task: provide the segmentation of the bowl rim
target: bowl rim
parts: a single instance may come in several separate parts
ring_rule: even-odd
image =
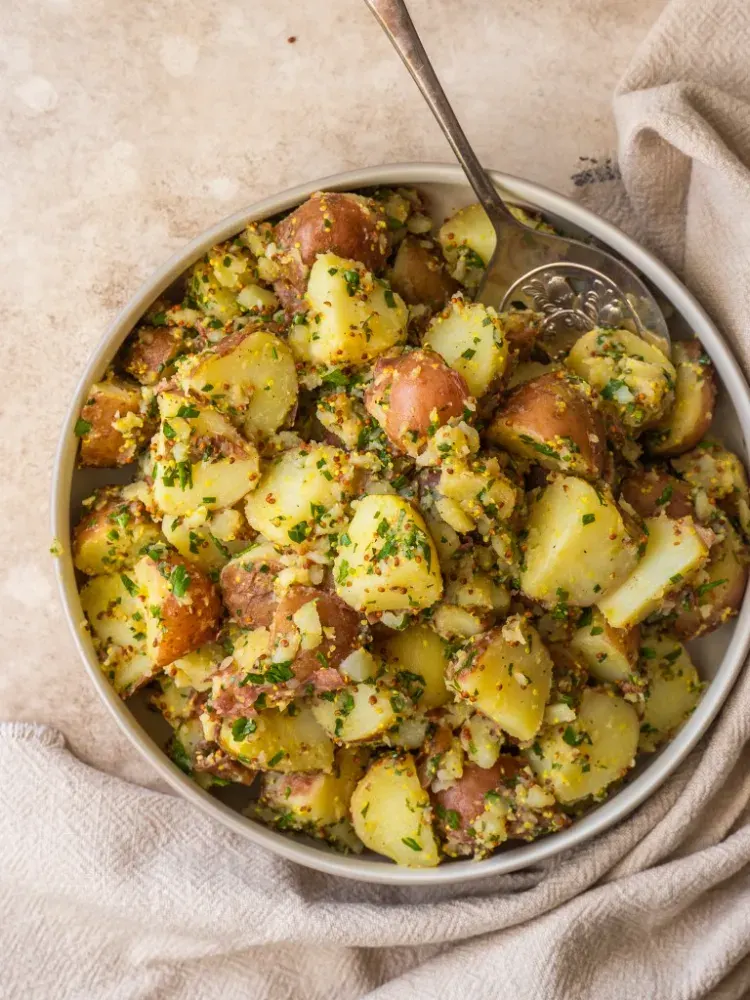
[[[536,864],[586,842],[623,819],[653,794],[700,740],[720,710],[742,667],[750,642],[750,588],[746,591],[731,639],[718,670],[695,711],[676,738],[631,781],[606,802],[567,829],[479,861],[455,861],[430,869],[401,868],[390,862],[340,854],[253,822],[200,788],[171,762],[162,749],[152,740],[103,675],[86,632],[79,626],[83,618],[70,551],[70,496],[76,449],[73,428],[90,383],[99,378],[124,338],[158,295],[207,249],[241,230],[249,221],[265,218],[295,206],[315,191],[376,186],[440,184],[469,187],[460,167],[441,163],[419,162],[388,164],[342,172],[297,185],[238,210],[200,233],[161,265],[145,281],[114,318],[90,356],[68,407],[54,460],[51,488],[51,525],[53,537],[62,541],[63,553],[55,561],[55,573],[64,613],[80,656],[96,690],[122,730],[165,781],[191,803],[238,834],[280,856],[325,873],[362,881],[398,885],[438,885],[505,874]],[[672,272],[624,232],[567,197],[533,182],[498,171],[490,171],[493,180],[504,195],[557,215],[589,232],[635,265],[677,308],[708,352],[736,412],[742,432],[745,456],[750,432],[750,393],[738,363],[705,310]]]

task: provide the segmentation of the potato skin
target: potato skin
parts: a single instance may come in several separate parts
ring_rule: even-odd
[[[164,667],[215,638],[219,626],[221,614],[221,602],[218,591],[207,575],[176,553],[169,552],[157,562],[150,555],[143,558],[136,567],[136,575],[147,595],[147,607],[160,600],[155,593],[152,599],[148,583],[149,577],[153,578],[153,571],[166,581],[178,567],[182,567],[189,580],[183,600],[171,592],[166,593],[160,603],[158,621],[155,628],[156,636],[153,640],[149,634],[149,652],[157,667]]]
[[[621,499],[625,501],[643,518],[658,516],[661,512],[665,512],[669,518],[677,519],[695,514],[690,489],[686,483],[660,469],[653,468],[648,470],[634,473],[625,478],[621,485]]]
[[[502,753],[491,768],[482,768],[473,763],[464,763],[462,776],[454,785],[434,794],[434,800],[442,809],[458,813],[460,823],[459,830],[465,834],[479,815],[484,811],[486,793],[497,789],[503,782],[514,778],[525,764],[525,760]]]
[[[705,568],[709,588],[702,596],[698,589],[687,588],[678,605],[678,613],[671,627],[675,634],[687,640],[708,634],[721,626],[737,613],[742,603],[748,579],[748,570],[745,556],[741,549],[739,538],[731,527],[727,524],[725,538],[711,549],[709,561]]]
[[[127,465],[134,461],[138,452],[152,435],[156,427],[156,422],[141,412],[143,402],[139,386],[125,381],[112,380],[98,383],[92,386],[81,412],[81,421],[91,426],[81,436],[79,461],[81,466],[106,468]],[[115,427],[114,423],[133,414],[133,427],[125,433]]]
[[[717,392],[717,386],[714,368],[697,339],[674,343],[672,350],[672,357],[677,373],[674,405],[664,419],[647,435],[646,446],[653,455],[677,456],[696,446],[709,429],[712,422]]]
[[[280,249],[289,252],[289,261],[283,265],[284,276],[279,284],[303,291],[307,272],[320,253],[331,253],[360,262],[375,274],[383,270],[390,248],[386,218],[381,206],[374,200],[348,193],[332,192],[317,192],[275,226],[275,239]],[[283,295],[276,289],[283,302],[288,301],[291,294],[285,289]]]
[[[554,470],[569,470],[597,480],[603,476],[607,452],[605,425],[600,415],[586,397],[583,389],[565,373],[557,371],[548,373],[517,386],[502,403],[487,432],[489,440],[515,453],[531,458],[543,467]]]
[[[75,567],[88,575],[93,575],[118,571],[135,561],[136,553],[147,544],[161,540],[161,531],[151,518],[144,504],[138,499],[124,500],[117,489],[108,488],[97,493],[93,503],[82,517],[73,531],[72,548]]]
[[[126,342],[122,357],[123,369],[142,385],[153,385],[174,372],[174,363],[178,357],[188,352],[188,341],[182,328],[166,326],[141,326],[131,334]]]
[[[442,309],[445,304],[460,287],[459,283],[449,275],[444,263],[435,251],[423,245],[426,241],[407,236],[400,245],[392,268],[388,275],[392,287],[404,300],[408,305],[425,305],[434,311]]]
[[[528,359],[533,348],[540,336],[543,315],[527,308],[526,310],[515,310],[499,314],[503,324],[503,331],[510,347],[518,361],[524,361]]]
[[[224,603],[232,619],[244,627],[253,628],[271,626],[278,603],[278,599],[274,591],[274,577],[283,568],[281,564],[271,560],[257,564],[249,563],[244,566],[240,558],[230,562],[223,568],[220,578],[220,586]]]
[[[327,667],[335,669],[358,645],[362,624],[361,616],[333,593],[313,587],[294,585],[287,591],[276,607],[271,624],[271,641],[272,645],[285,634],[297,631],[291,617],[304,605],[314,600],[324,635],[323,643],[313,649],[298,651],[294,659],[293,667],[296,679],[302,682],[312,674]],[[328,629],[333,630],[330,637],[325,634]],[[320,653],[325,658],[326,664],[321,662]]]
[[[412,457],[417,457],[428,443],[430,429],[434,435],[435,430],[453,418],[461,417],[471,398],[464,378],[446,364],[440,355],[428,349],[418,349],[407,354],[379,359],[375,365],[373,382],[365,393],[365,406],[368,412],[382,427],[393,445]]]

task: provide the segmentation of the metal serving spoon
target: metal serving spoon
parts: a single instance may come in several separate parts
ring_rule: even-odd
[[[518,222],[507,208],[473,150],[451,107],[426,53],[403,0],[365,0],[404,62],[435,116],[491,222],[497,238],[496,247],[477,295],[478,300],[502,310],[520,300],[546,315],[545,326],[549,331],[567,335],[599,326],[627,326],[669,352],[670,338],[663,314],[644,282],[627,266],[608,252],[576,240],[534,230]]]

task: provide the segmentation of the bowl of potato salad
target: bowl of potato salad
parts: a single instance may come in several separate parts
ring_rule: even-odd
[[[414,164],[374,168],[320,180],[247,208],[201,236],[159,269],[121,313],[90,360],[64,427],[54,475],[53,521],[63,602],[86,668],[117,721],[163,777],[184,796],[257,844],[305,865],[351,878],[405,884],[451,882],[519,869],[579,844],[622,819],[656,789],[704,734],[742,668],[750,633],[746,594],[750,513],[744,439],[750,426],[750,400],[744,378],[712,322],[677,278],[624,234],[568,200],[528,182],[495,173],[500,191],[522,223],[601,241],[649,278],[670,317],[671,349],[626,328],[551,327],[542,305],[518,300],[503,314],[475,300],[483,272],[495,249],[493,230],[456,167]]]

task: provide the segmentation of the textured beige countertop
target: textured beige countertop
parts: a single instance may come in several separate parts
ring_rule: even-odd
[[[51,466],[61,419],[89,352],[113,316],[155,266],[205,227],[247,203],[294,184],[345,169],[386,162],[417,160],[450,161],[450,151],[404,69],[361,0],[247,0],[208,6],[195,0],[40,0],[31,7],[22,0],[0,0],[0,283],[3,392],[0,397],[0,718],[49,723],[61,729],[78,755],[104,769],[157,788],[158,783],[98,700],[75,651],[58,601],[50,552],[48,501]],[[614,147],[609,101],[618,78],[663,5],[663,0],[411,0],[410,8],[458,113],[484,162],[568,193],[574,175]]]

